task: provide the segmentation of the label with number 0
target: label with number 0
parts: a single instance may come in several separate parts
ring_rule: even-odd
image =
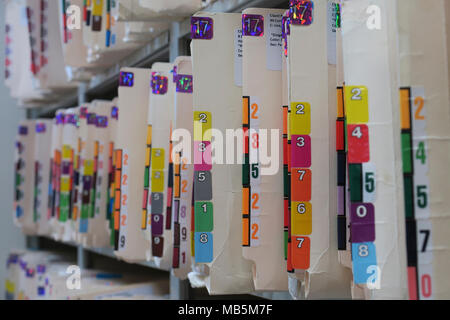
[[[351,215],[351,243],[371,242],[375,242],[375,211],[374,207],[372,203],[351,203],[350,213]]]

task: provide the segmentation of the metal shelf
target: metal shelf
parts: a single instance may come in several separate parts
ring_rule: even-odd
[[[150,67],[155,61],[172,61],[178,56],[188,52],[186,47],[190,28],[190,17],[180,21],[171,23],[170,28],[151,40],[147,44],[133,52],[112,66],[101,71],[87,82],[78,82],[78,92],[66,95],[59,101],[48,106],[39,107],[28,109],[27,118],[52,117],[57,109],[74,107],[88,101],[104,97],[117,90],[119,72],[122,67]],[[245,9],[253,7],[266,8],[288,8],[289,0],[217,0],[201,10],[207,12],[240,12]],[[87,266],[90,252],[115,259],[117,258],[111,248],[95,249],[86,248],[74,243],[62,243],[77,248],[77,258],[79,266]],[[170,273],[171,299],[189,299],[189,284],[187,280],[179,280]],[[256,292],[251,295],[267,299],[291,299],[289,292]],[[170,267],[158,267],[154,262],[140,262],[139,265],[170,272]]]
[[[181,21],[172,23],[171,28],[163,32],[158,36],[154,38],[147,44],[133,52],[112,66],[103,70],[99,74],[94,76],[88,83],[80,84],[86,86],[85,93],[89,100],[102,98],[102,95],[117,88],[117,80],[121,67],[150,67],[153,62],[160,61],[169,61],[169,56],[171,61],[180,54],[182,48],[179,44],[180,40],[187,37],[190,33],[190,17]],[[213,12],[240,12],[246,8],[255,7],[267,8],[288,7],[288,0],[219,0],[205,7],[202,11]],[[57,109],[75,107],[79,101],[77,92],[65,96],[59,101],[48,106],[30,108],[28,115],[29,118],[52,117]]]

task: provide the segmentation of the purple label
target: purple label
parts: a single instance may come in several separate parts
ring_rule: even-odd
[[[351,214],[351,242],[354,243],[367,242],[371,242],[375,241],[375,217],[374,208],[373,204],[369,203],[352,203],[350,208]]]
[[[77,120],[78,120],[76,115],[72,114],[69,114],[65,116],[64,121],[65,124],[70,124],[77,125]]]
[[[290,20],[292,24],[297,25],[311,25],[313,21],[313,14],[314,2],[307,0],[290,0]]]
[[[179,221],[179,208],[180,202],[179,200],[175,200],[174,203],[174,213],[175,211],[174,219],[174,223],[178,223]]]
[[[158,236],[163,234],[164,219],[163,215],[159,214],[152,214],[152,223],[151,227],[152,235],[154,236]]]
[[[46,272],[46,266],[44,265],[38,265],[37,268],[37,273],[38,273],[42,274]]]
[[[192,93],[193,91],[193,76],[191,75],[178,75],[177,77],[176,86],[176,90],[177,92],[186,93]]]
[[[213,19],[206,17],[191,17],[191,39],[212,39],[213,37]]]
[[[108,125],[108,118],[105,116],[97,116],[96,121],[96,126],[100,128],[106,128]]]
[[[33,278],[35,273],[35,270],[32,268],[27,268],[26,271],[26,277],[29,278]]]
[[[118,108],[119,107],[116,106],[112,107],[111,114],[111,118],[118,120],[119,113]]]
[[[243,13],[242,19],[242,23],[243,35],[246,36],[263,36],[264,34],[264,17],[260,15],[244,14]]]
[[[28,133],[28,127],[24,126],[19,126],[19,135],[27,135]]]
[[[88,107],[81,107],[80,110],[80,118],[85,119],[86,119],[88,113],[87,108]]]
[[[131,72],[120,72],[119,79],[119,86],[132,87],[133,87],[134,83],[134,74]]]
[[[61,165],[62,167],[62,174],[67,175],[69,175],[71,170],[70,171],[71,167],[71,163],[68,161],[62,161]]]
[[[87,116],[87,124],[90,125],[96,125],[97,123],[97,117],[95,113],[89,113]]]
[[[39,133],[45,133],[46,129],[46,125],[43,123],[40,123],[36,124],[36,132]]]
[[[56,123],[57,124],[63,124],[64,120],[64,115],[63,113],[60,113],[56,114],[56,119],[55,117]]]
[[[151,83],[152,93],[154,94],[163,95],[167,93],[168,87],[168,78],[160,75],[158,73],[154,72],[152,74],[152,79]]]

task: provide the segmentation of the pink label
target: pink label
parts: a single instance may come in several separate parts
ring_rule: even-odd
[[[307,168],[311,166],[311,140],[310,136],[304,135],[292,135],[291,140],[291,167],[298,168]]]
[[[204,141],[200,142],[198,141],[194,141],[194,170],[197,171],[210,171],[212,168],[212,162],[211,157],[212,159],[211,150],[211,145],[209,141]]]

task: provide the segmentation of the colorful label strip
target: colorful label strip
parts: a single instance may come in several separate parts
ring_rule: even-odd
[[[406,239],[408,270],[409,296],[411,300],[433,299],[433,263],[432,240],[432,224],[430,219],[429,200],[428,160],[426,135],[427,119],[425,94],[423,87],[400,88],[401,139],[402,149],[405,206]]]
[[[312,150],[311,139],[311,112],[312,108],[309,102],[292,102],[290,105],[288,132],[290,143],[289,147],[290,193],[290,228],[289,226],[290,234],[288,240],[290,240],[290,254],[289,265],[294,269],[305,270],[310,267],[310,251],[311,243],[310,236],[312,233],[312,221],[313,207],[311,201],[311,193],[313,173],[311,169],[311,154]]]
[[[174,200],[173,202],[174,206],[173,210],[174,230],[173,267],[174,269],[181,268],[187,265],[187,258],[189,246],[188,222],[190,218],[188,215],[190,206],[191,199],[187,197],[189,185],[188,181],[189,181],[187,161],[184,157],[183,159],[181,152],[176,155],[174,177]]]
[[[367,125],[369,118],[368,89],[363,86],[345,86],[344,91],[347,155],[349,192],[350,226],[350,238],[352,249],[352,253],[353,275],[355,284],[369,284],[375,272],[375,278],[379,276],[377,264],[375,243],[375,208],[373,204],[375,197],[376,173],[373,164],[369,164],[370,158],[370,148],[369,129]],[[338,116],[341,115],[342,110],[338,110]]]
[[[211,147],[210,149],[211,139],[212,117],[210,112],[195,111],[194,114],[194,182],[193,186],[194,198],[194,235],[195,259],[196,263],[208,263],[213,261],[213,230],[214,228],[213,217],[211,158]]]

